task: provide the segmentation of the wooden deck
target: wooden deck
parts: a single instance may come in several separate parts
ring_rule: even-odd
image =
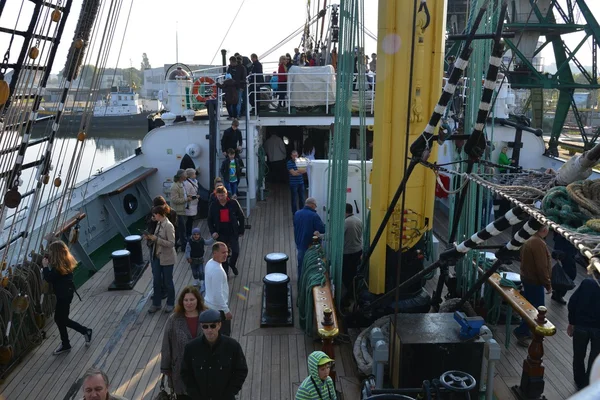
[[[151,272],[149,267],[132,291],[107,292],[113,277],[112,266],[110,262],[79,289],[83,301],[73,300],[71,315],[73,319],[93,329],[93,339],[90,347],[84,347],[84,337],[70,330],[72,352],[53,357],[52,352],[59,344],[59,334],[53,321],[47,325],[47,339],[24,358],[0,386],[0,398],[13,399],[77,399],[82,397],[80,378],[88,367],[95,366],[107,372],[112,392],[130,399],[153,399],[158,392],[160,376],[160,350],[164,326],[168,315],[161,312],[149,316],[151,285]],[[284,252],[289,255],[288,270],[291,274],[294,302],[296,295],[296,261],[288,190],[275,188],[266,202],[260,202],[252,212],[250,220],[252,227],[243,237],[240,244],[239,276],[230,279],[230,305],[233,315],[233,337],[242,344],[249,367],[249,374],[240,395],[239,399],[293,399],[299,383],[307,376],[306,356],[315,349],[320,349],[320,344],[305,336],[298,326],[297,308],[293,307],[295,327],[279,328],[260,328],[262,279],[266,273],[265,254],[272,252]],[[337,379],[337,390],[342,392],[345,400],[359,399],[359,383],[350,345],[335,346]],[[180,252],[174,275],[176,291],[193,282],[190,268]],[[203,221],[200,225],[204,237],[208,237],[208,231]]]
[[[550,299],[550,295],[546,295],[545,304],[548,309],[547,318],[557,327],[557,334],[544,340],[545,389],[544,394],[548,400],[559,400],[566,399],[577,391],[573,380],[572,365],[572,359],[573,351],[571,338],[566,333],[568,322],[568,311],[566,305],[562,305]],[[492,327],[495,338],[502,347],[502,357],[496,368],[495,384],[495,393],[498,399],[507,400],[516,399],[509,388],[520,383],[523,360],[527,357],[527,349],[517,345],[515,336],[511,336],[509,349],[505,349],[506,335],[506,325],[498,325],[496,328]],[[448,225],[448,220],[444,213],[436,212],[434,230],[437,236],[443,241],[447,239]],[[511,236],[507,232],[485,243],[502,244],[507,242]],[[577,277],[575,283],[578,284],[587,277],[585,268],[578,266]],[[518,274],[520,266],[517,262],[509,267]],[[548,247],[553,247],[552,232],[547,239]],[[573,291],[569,291],[564,298],[568,301]],[[437,277],[428,283],[428,287],[437,282]],[[440,243],[440,251],[445,247],[446,243]],[[513,325],[511,329],[517,327]]]

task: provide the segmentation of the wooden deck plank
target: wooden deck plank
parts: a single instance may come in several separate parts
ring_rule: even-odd
[[[279,357],[280,355],[280,377],[279,398],[283,400],[291,399],[290,386],[290,364],[289,341],[289,335],[280,336]]]
[[[49,355],[59,343],[57,327],[50,320],[46,328],[48,336],[39,346],[29,353],[0,386],[0,395],[12,400],[28,400],[34,398],[68,399],[81,397],[80,378],[86,369],[92,366],[103,368],[108,374],[114,393],[135,400],[151,400],[158,392],[160,377],[160,351],[164,326],[169,315],[160,312],[150,315],[146,311],[151,306],[152,279],[151,268],[147,268],[132,291],[107,292],[107,288],[114,278],[110,261],[79,289],[83,301],[74,300],[71,310],[71,318],[95,330],[90,348],[86,348],[82,336],[71,332],[73,350],[68,354],[55,357]],[[260,328],[260,313],[262,294],[262,279],[266,273],[265,253],[284,252],[289,256],[288,271],[292,284],[293,301],[295,305],[297,280],[296,257],[288,186],[271,189],[268,200],[258,203],[251,216],[252,227],[240,240],[239,276],[230,278],[230,307],[234,315],[233,326],[233,337],[238,339],[246,355],[250,371],[240,395],[240,399],[259,399],[264,398],[293,399],[298,385],[307,375],[306,357],[309,352],[321,347],[299,331],[297,309],[293,307],[295,327]],[[350,345],[335,349],[344,381],[338,386],[345,392],[345,387],[353,388],[345,398],[351,400],[359,381],[354,377]],[[190,268],[182,253],[178,253],[174,273],[176,292],[192,282]],[[205,221],[198,224],[204,238],[209,236]],[[210,259],[210,249],[206,254],[206,260]],[[244,286],[251,290],[246,293]]]

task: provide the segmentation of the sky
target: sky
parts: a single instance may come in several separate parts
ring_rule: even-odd
[[[307,0],[124,0],[115,37],[107,66],[115,66],[121,45],[122,49],[117,66],[124,68],[131,66],[140,68],[142,53],[146,53],[152,66],[157,67],[177,61],[189,64],[220,64],[220,49],[227,49],[230,53],[238,52],[248,56],[252,53],[263,54],[305,23],[307,16]],[[74,0],[74,5],[68,20],[53,72],[61,71],[73,34],[82,0]],[[27,16],[28,7],[33,7],[28,0],[8,0],[5,11],[0,19],[0,26],[13,26],[22,2],[24,8],[21,14]],[[365,16],[365,28],[377,34],[378,0],[364,0]],[[300,39],[299,35],[261,62],[276,61],[281,54],[293,52],[293,48],[299,45]],[[600,0],[588,0],[587,4],[600,21]],[[366,54],[376,53],[376,41],[367,37],[365,43]],[[591,65],[591,51],[587,50],[577,54],[584,65]],[[576,46],[578,34],[573,34],[565,40],[571,49]],[[545,64],[554,62],[550,48],[542,54]],[[0,36],[0,51],[6,49],[6,35]],[[311,0],[313,12],[316,4],[322,4],[324,0]],[[19,26],[22,30],[29,18],[23,18]],[[241,4],[241,9],[233,25],[231,24]],[[131,18],[126,21],[131,4]],[[110,4],[110,0],[104,0],[104,4]],[[402,3],[410,0],[395,0]],[[20,47],[16,39],[15,46]],[[326,19],[325,28],[329,25]],[[586,44],[584,50],[590,46]]]

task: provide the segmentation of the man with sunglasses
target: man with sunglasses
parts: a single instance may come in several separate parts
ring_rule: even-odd
[[[221,324],[221,315],[218,311],[209,309],[201,313],[199,317],[203,334],[189,342],[185,347],[181,370],[181,376],[188,394],[192,399],[219,400],[234,400],[241,389],[248,374],[248,369],[244,353],[239,343],[234,339],[220,334]]]

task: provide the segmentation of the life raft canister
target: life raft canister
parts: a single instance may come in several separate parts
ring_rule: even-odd
[[[217,98],[217,87],[214,80],[209,77],[200,77],[194,82],[192,92],[198,102],[203,103],[209,100]]]

